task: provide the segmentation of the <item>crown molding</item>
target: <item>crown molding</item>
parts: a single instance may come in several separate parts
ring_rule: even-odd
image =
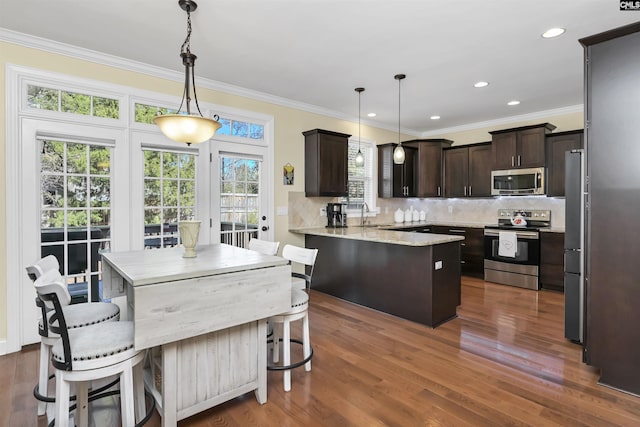
[[[69,57],[129,71],[178,82],[182,82],[184,78],[183,71],[179,72],[133,60],[128,59],[55,41],[10,30],[0,28],[0,41],[40,50]],[[198,87],[235,95],[321,115],[351,121],[354,117],[314,105],[293,100],[205,78],[198,77]]]
[[[485,128],[504,125],[508,125],[519,122],[523,122],[531,120],[544,119],[554,116],[583,112],[584,108],[583,103],[571,106],[519,115],[515,116],[510,116],[498,119],[480,122],[472,123],[464,125],[438,129],[421,133],[421,137],[423,138],[453,133],[468,131]]]

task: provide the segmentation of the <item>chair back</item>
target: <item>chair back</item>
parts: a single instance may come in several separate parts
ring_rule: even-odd
[[[305,280],[306,288],[309,290],[313,273],[313,270],[318,252],[318,249],[314,249],[304,248],[288,244],[284,246],[282,253],[282,257],[290,261],[290,263],[297,263],[311,268],[305,268],[305,271],[308,271],[308,274],[304,274],[295,272],[292,272],[292,277],[297,278],[301,278]]]
[[[69,304],[71,299],[63,279],[58,270],[49,270],[35,280],[34,285],[39,298],[49,309],[53,310],[53,315],[42,318],[43,323],[47,322],[50,329],[59,334],[62,341],[65,363],[64,361],[65,370],[71,370],[71,354],[68,330],[66,321],[62,307]]]
[[[49,270],[59,270],[59,264],[57,258],[53,255],[49,255],[39,260],[39,261],[34,264],[26,267],[27,274],[32,281],[34,281]]]
[[[263,240],[255,238],[252,238],[248,244],[248,249],[256,251],[266,255],[276,255],[278,251],[280,242],[275,242]]]

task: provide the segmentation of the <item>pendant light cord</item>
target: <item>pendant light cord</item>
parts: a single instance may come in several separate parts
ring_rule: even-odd
[[[358,138],[359,143],[358,148],[358,152],[361,152],[360,144],[361,140],[361,95],[362,91],[358,91],[358,101],[359,99],[358,106],[358,115],[359,113],[358,120]]]
[[[401,132],[400,120],[401,116],[400,112],[401,110],[401,91],[400,87],[402,78],[398,78],[398,129],[398,142],[400,147],[401,145],[401,140],[400,136]]]

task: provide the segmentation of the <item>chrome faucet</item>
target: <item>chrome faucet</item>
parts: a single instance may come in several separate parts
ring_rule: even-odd
[[[370,211],[370,210],[366,202],[363,202],[362,206],[361,207],[361,227],[364,227],[365,223],[365,215],[364,217],[365,210],[365,206],[366,208],[366,212],[369,213]]]

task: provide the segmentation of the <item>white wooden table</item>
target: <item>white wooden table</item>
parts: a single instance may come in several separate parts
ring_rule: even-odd
[[[290,281],[291,268],[285,259],[223,244],[196,247],[197,258],[182,258],[184,248],[176,248],[107,253],[103,254],[103,294],[106,298],[127,295],[127,318],[135,323],[135,349],[152,349],[150,369],[145,371],[145,383],[154,395],[164,426],[174,426],[180,420],[255,389],[257,401],[262,404],[267,401],[266,378],[266,318],[287,311],[290,307],[291,290]]]

